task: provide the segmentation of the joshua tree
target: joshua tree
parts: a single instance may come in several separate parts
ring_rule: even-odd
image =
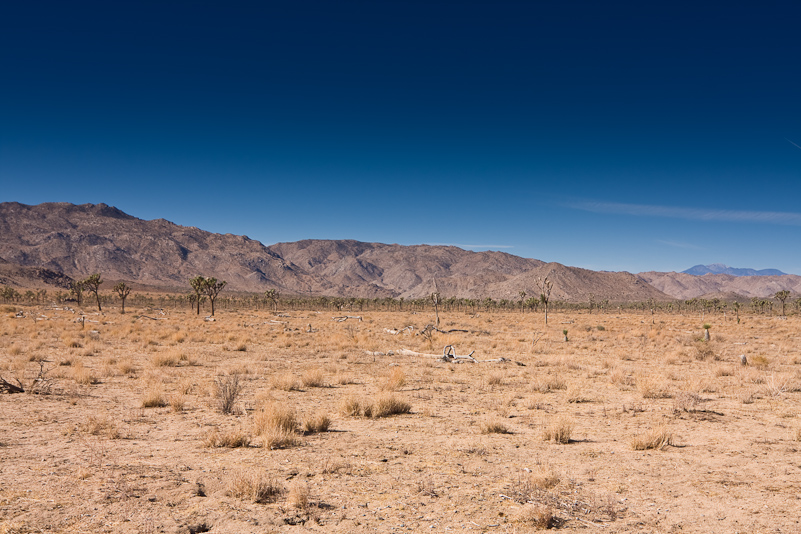
[[[82,296],[84,288],[83,281],[77,281],[77,280],[70,283],[70,296],[74,297],[80,307],[82,303]]]
[[[265,291],[265,298],[272,303],[274,311],[277,309],[277,304],[279,297],[279,292],[275,289],[272,289]]]
[[[204,293],[205,279],[203,276],[197,276],[197,277],[190,279],[189,282],[195,294],[195,302],[197,309],[198,316],[200,312],[200,307],[201,297]]]
[[[710,341],[710,335],[709,330],[711,327],[711,325],[709,324],[704,324],[703,327],[705,331],[704,336],[704,341]]]
[[[781,302],[782,312],[781,314],[784,318],[785,314],[785,300],[790,296],[790,292],[787,290],[783,290],[778,292],[773,296],[777,299]]]
[[[125,301],[132,289],[123,282],[119,282],[119,283],[115,285],[113,289],[118,295],[121,300],[122,304],[121,313],[124,314],[125,312]]]
[[[548,305],[553,284],[546,275],[545,279],[538,278],[536,281],[538,287],[540,291],[540,301],[543,303],[545,312],[545,323],[547,326],[548,316]]]
[[[97,273],[91,275],[85,279],[81,282],[84,288],[89,292],[95,294],[98,311],[102,311],[101,306],[99,295],[99,286],[102,284],[101,275]]]
[[[440,294],[439,292],[435,292],[430,295],[430,298],[433,303],[435,307],[436,321],[436,327],[439,328],[440,324],[440,322],[438,312],[438,307],[440,300]]]
[[[739,314],[739,310],[741,305],[739,302],[735,301],[732,305],[735,311],[737,321],[738,325],[740,321]]]
[[[524,304],[525,298],[527,294],[525,290],[519,292],[520,300],[521,313],[524,312]]]
[[[564,340],[566,342],[568,342],[568,330],[566,329],[563,330]]]
[[[211,314],[213,317],[215,310],[215,301],[220,291],[224,288],[227,283],[226,281],[218,281],[216,278],[210,277],[204,279],[202,290],[209,299],[211,306]]]

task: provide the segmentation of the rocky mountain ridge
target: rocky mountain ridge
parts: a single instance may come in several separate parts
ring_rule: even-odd
[[[730,290],[728,284],[693,284],[681,278],[708,279],[679,273],[655,273],[599,272],[492,251],[476,252],[449,246],[383,244],[344,240],[305,240],[268,246],[244,236],[212,233],[193,227],[180,226],[164,219],[142,220],[105,204],[46,203],[32,206],[14,202],[0,203],[0,267],[0,282],[25,287],[51,283],[63,287],[72,278],[78,279],[99,271],[107,281],[125,281],[138,287],[187,292],[189,279],[200,274],[226,280],[230,291],[259,292],[274,288],[284,295],[419,298],[438,290],[445,297],[512,299],[517,300],[524,291],[529,297],[539,295],[537,281],[547,276],[553,283],[552,299],[577,302],[590,300],[636,301],[686,298],[684,294]],[[762,284],[754,290],[745,284],[737,292],[766,292],[783,284],[771,282],[773,277],[760,277]],[[14,270],[15,278],[3,275]]]

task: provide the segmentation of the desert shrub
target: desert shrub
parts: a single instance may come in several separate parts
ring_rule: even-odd
[[[339,406],[339,410],[344,416],[357,417],[363,414],[363,402],[357,397],[351,395],[342,399]]]
[[[393,415],[409,413],[411,409],[411,405],[393,394],[384,394],[377,397],[373,405],[370,416],[374,418],[388,417]]]
[[[674,445],[674,436],[664,425],[656,428],[649,430],[644,433],[634,437],[631,441],[631,447],[635,450],[644,450],[657,449],[661,450],[669,446]]]
[[[235,404],[244,386],[238,373],[233,373],[229,375],[220,375],[215,380],[215,395],[217,399],[219,408],[223,414],[228,414],[232,413]]]
[[[162,392],[157,385],[152,385],[144,394],[141,404],[142,408],[152,408],[163,407],[167,405],[167,403]]]
[[[406,383],[406,376],[404,371],[398,367],[394,367],[389,374],[379,385],[379,388],[384,391],[399,391]]]
[[[498,420],[491,421],[482,422],[480,426],[480,430],[482,434],[491,434],[495,433],[500,434],[510,434],[511,432],[506,425],[502,422]]]
[[[315,433],[326,432],[329,430],[331,423],[331,418],[326,414],[321,412],[304,418],[302,429],[305,434],[311,434]]]
[[[293,409],[273,403],[265,405],[254,417],[254,433],[260,437],[265,448],[273,449],[293,447],[299,444],[300,440],[297,434],[298,424],[296,413]]]
[[[543,432],[543,441],[550,441],[561,444],[569,444],[574,427],[574,423],[570,420],[564,417],[559,417],[546,426]]]
[[[310,489],[308,484],[304,481],[295,481],[290,487],[287,497],[287,504],[293,508],[304,511],[308,509],[310,505]]]
[[[267,477],[261,473],[241,470],[234,473],[229,476],[227,483],[226,493],[232,497],[244,500],[249,500],[255,503],[267,503],[275,501],[283,492],[283,489],[279,483],[273,479]]]
[[[299,389],[298,382],[294,376],[289,373],[280,375],[274,376],[271,381],[271,386],[275,389],[286,391],[291,391]]]
[[[530,503],[524,505],[515,516],[516,521],[523,524],[532,526],[539,529],[549,529],[556,526],[555,519],[551,508],[544,505]]]
[[[174,351],[165,351],[163,352],[157,352],[150,357],[151,364],[155,367],[174,367],[179,365],[181,354]]]
[[[111,439],[117,439],[121,436],[117,423],[106,416],[90,415],[82,426],[83,431],[93,435],[101,435]]]
[[[303,373],[301,378],[301,382],[304,387],[323,387],[325,386],[323,370],[319,369],[310,369]]]
[[[207,437],[204,441],[204,445],[209,448],[228,448],[249,447],[251,439],[242,429],[237,429],[222,433],[216,430],[207,436]]]

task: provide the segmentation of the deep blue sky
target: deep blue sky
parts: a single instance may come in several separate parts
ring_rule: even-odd
[[[765,1],[747,8],[723,2],[341,1],[190,1],[38,2],[34,0],[0,5],[0,201],[108,203],[143,219],[162,218],[216,232],[243,233],[266,244],[310,238],[343,238],[405,244],[453,244],[477,250],[491,248],[523,256],[603,270],[682,270],[698,263],[720,262],[739,267],[774,268],[801,274],[801,147],[801,99],[801,3]]]

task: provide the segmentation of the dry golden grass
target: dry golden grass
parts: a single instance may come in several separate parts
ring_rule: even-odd
[[[204,441],[204,446],[210,448],[232,448],[247,447],[250,445],[251,439],[249,435],[241,429],[237,429],[226,432],[220,432],[216,429],[211,433],[210,433]]]
[[[161,387],[162,385],[154,384],[147,389],[142,397],[141,404],[141,408],[158,408],[167,406],[167,402]]]
[[[226,494],[232,497],[243,500],[248,500],[254,503],[261,504],[269,503],[275,501],[283,492],[282,486],[275,480],[262,473],[249,470],[238,470],[228,476],[226,487]]]
[[[291,507],[305,512],[310,506],[310,489],[308,483],[304,481],[296,481],[291,484],[287,494],[287,504]]]
[[[558,417],[547,424],[543,431],[543,440],[550,441],[561,444],[569,444],[575,424],[573,421],[565,417]]]
[[[15,460],[0,472],[0,502],[7,517],[22,518],[17,531],[101,531],[112,523],[126,534],[185,529],[200,522],[247,530],[236,518],[258,518],[260,529],[311,526],[320,530],[389,532],[402,523],[408,531],[463,530],[475,524],[525,532],[554,526],[573,533],[602,525],[617,532],[666,531],[678,524],[717,534],[749,528],[757,533],[794,522],[797,510],[783,498],[784,490],[801,484],[801,478],[781,462],[801,439],[801,350],[796,346],[801,317],[790,316],[786,322],[744,314],[741,324],[715,316],[713,342],[701,343],[698,315],[639,314],[617,309],[591,315],[560,310],[546,328],[540,314],[441,310],[443,328],[461,328],[469,332],[446,335],[387,334],[383,328],[431,323],[428,311],[363,312],[363,322],[331,322],[331,314],[289,310],[277,325],[273,312],[220,309],[215,323],[167,305],[163,320],[153,321],[126,314],[86,315],[94,322],[82,330],[70,312],[42,310],[49,319],[36,322],[0,317],[0,375],[14,383],[33,384],[43,357],[52,394],[0,397],[13,410],[0,410],[4,454]],[[448,343],[483,360],[505,357],[520,363],[452,363],[397,354],[399,348],[438,354]],[[228,414],[222,414],[215,379],[238,374],[244,385]],[[62,508],[44,505],[43,487],[69,487],[75,502]],[[131,504],[137,497],[170,510],[152,521]],[[704,438],[662,453],[642,452],[669,447],[682,434]],[[658,508],[671,510],[669,522],[648,514]],[[292,499],[276,480],[301,487]],[[747,512],[770,505],[774,518]],[[709,490],[702,501],[691,498],[700,486]],[[570,343],[563,343],[561,331],[569,320]],[[206,488],[201,500],[186,485]],[[741,367],[738,354],[746,354],[751,364]],[[726,499],[735,492],[737,508]],[[78,528],[69,520],[84,517]]]
[[[661,426],[649,430],[632,438],[631,443],[632,450],[644,450],[655,449],[662,450],[669,446],[674,445],[674,438],[672,433],[666,426]]]

